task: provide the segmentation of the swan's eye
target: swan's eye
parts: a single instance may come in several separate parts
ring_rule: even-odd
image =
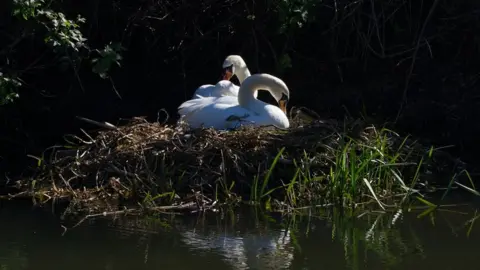
[[[281,96],[280,100],[285,102],[286,104],[288,102],[289,98],[289,96],[287,94],[283,93],[282,94],[282,98]]]

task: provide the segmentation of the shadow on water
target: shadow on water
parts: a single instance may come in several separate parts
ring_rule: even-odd
[[[349,214],[338,210],[286,218],[274,215],[265,215],[249,207],[238,211],[187,217],[165,217],[102,219],[90,220],[75,228],[65,231],[59,218],[51,213],[50,209],[32,208],[31,203],[8,202],[2,201],[0,213],[2,239],[0,247],[0,269],[165,269],[200,269],[206,267],[213,269],[424,269],[428,267],[434,269],[475,269],[478,262],[478,244],[480,240],[480,224],[466,222],[478,214],[473,207],[458,207],[434,212],[418,219],[419,212],[395,213],[368,213],[356,219],[348,218]]]

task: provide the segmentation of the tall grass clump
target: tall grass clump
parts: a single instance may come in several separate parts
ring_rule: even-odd
[[[369,197],[373,199],[383,208],[384,204],[380,199],[386,199],[396,195],[400,195],[409,189],[403,180],[404,177],[402,171],[405,166],[417,166],[421,165],[414,162],[407,162],[406,158],[410,155],[407,149],[407,153],[403,152],[406,139],[402,142],[398,148],[394,148],[390,138],[399,135],[387,129],[382,129],[378,132],[373,129],[374,134],[371,139],[363,141],[358,141],[348,137],[345,141],[341,143],[339,148],[335,150],[335,160],[332,165],[328,176],[330,188],[333,196],[337,198],[343,198],[343,203],[354,203],[359,201],[359,197]]]
[[[337,134],[336,143],[325,147],[327,151],[308,154],[305,150],[303,157],[294,163],[297,170],[285,188],[285,202],[292,207],[301,204],[305,204],[307,199],[310,203],[327,203],[346,206],[353,206],[361,204],[374,203],[383,209],[389,206],[397,206],[408,193],[419,192],[407,185],[419,176],[411,172],[418,172],[422,166],[422,155],[423,149],[410,144],[408,138],[401,138],[397,133],[385,128],[378,129],[369,126],[361,136],[354,138],[346,133]],[[318,164],[322,161],[327,164],[322,169],[318,169]]]

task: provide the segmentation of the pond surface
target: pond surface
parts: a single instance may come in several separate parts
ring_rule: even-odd
[[[472,225],[467,222],[475,216],[475,207],[452,207],[418,219],[419,212],[399,213],[371,213],[355,219],[345,217],[349,215],[334,210],[317,216],[310,215],[282,218],[278,215],[267,215],[250,208],[239,211],[187,217],[164,216],[152,218],[137,218],[99,219],[87,221],[72,229],[65,230],[59,217],[52,214],[52,208],[33,209],[31,202],[14,202],[0,201],[0,231],[2,240],[0,246],[0,270],[21,269],[70,269],[109,269],[206,269],[376,269],[478,269],[480,236],[480,218]]]

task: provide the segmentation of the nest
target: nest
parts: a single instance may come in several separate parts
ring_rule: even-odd
[[[298,117],[293,117],[293,126],[287,130],[280,130],[273,128],[260,128],[244,127],[234,131],[218,131],[211,129],[188,130],[181,124],[174,126],[148,122],[142,118],[134,118],[121,127],[108,126],[94,136],[84,133],[83,139],[74,135],[77,144],[66,149],[57,149],[53,152],[49,161],[40,169],[35,177],[37,190],[43,190],[43,194],[49,198],[57,196],[73,197],[85,201],[95,201],[94,197],[124,199],[136,202],[145,202],[147,197],[153,202],[168,199],[169,208],[175,200],[180,200],[182,205],[198,205],[199,200],[210,205],[221,196],[228,201],[233,193],[244,199],[251,194],[254,179],[261,179],[266,175],[270,175],[269,189],[282,186],[291,181],[300,168],[311,177],[327,177],[343,144],[352,138],[367,143],[372,137],[379,136],[374,128],[368,128],[367,124],[361,121],[346,121],[338,122],[334,120],[323,121],[317,120],[307,123]],[[306,198],[324,194],[321,184],[298,193]],[[389,140],[393,148],[404,142],[401,137],[396,140]],[[272,163],[276,163],[274,170],[270,170]],[[311,181],[317,183],[322,181]]]

